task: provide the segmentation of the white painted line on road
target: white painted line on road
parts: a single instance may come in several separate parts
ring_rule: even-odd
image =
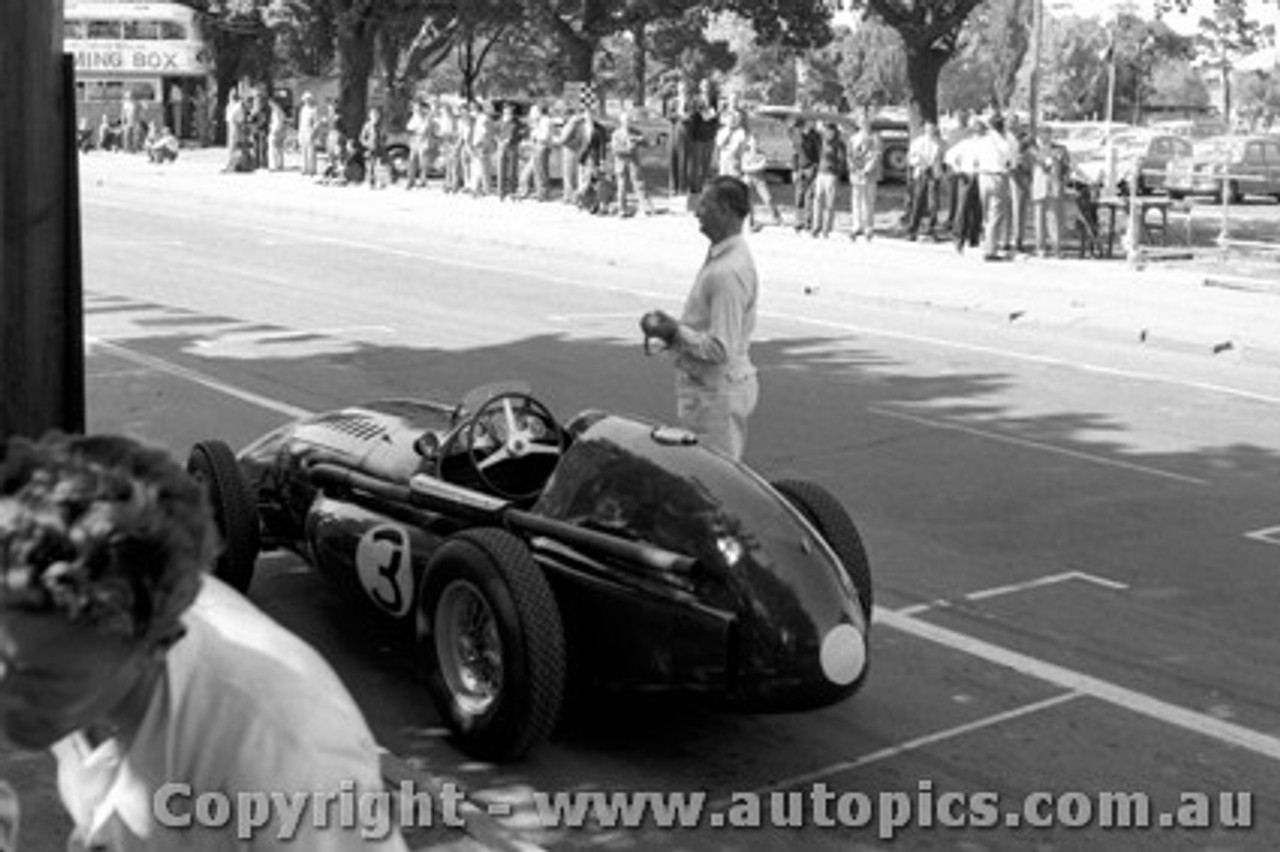
[[[1207,480],[1056,446],[1041,442],[1024,439],[950,422],[922,417],[877,406],[872,406],[867,409],[877,415],[904,420],[942,430],[954,431],[973,436],[1036,450],[1048,452],[1076,459],[1189,484],[1208,486],[1213,484]]]
[[[1082,696],[1079,692],[1071,691],[919,737],[875,751],[851,760],[838,762],[818,770],[789,777],[757,789],[755,793],[763,794],[813,784],[825,778],[896,757],[900,755],[1052,708]],[[733,803],[732,799],[724,799],[711,804],[712,811],[730,807]]]
[[[596,313],[580,313],[556,314],[547,316],[550,322],[563,323],[586,320],[586,321],[606,319],[631,319],[638,322],[639,318],[635,312],[600,312]]]
[[[1251,532],[1245,534],[1245,537],[1254,540],[1273,545],[1280,545],[1280,526],[1276,526]]]
[[[965,594],[963,598],[973,601],[983,600],[1074,580],[1087,582],[1117,590],[1125,590],[1130,587],[1126,584],[1078,571],[1069,571],[1042,577],[1022,582],[989,588]]]
[[[295,419],[309,416],[312,412],[241,389],[206,375],[159,358],[140,353],[121,345],[90,337],[85,339],[89,346],[102,349],[115,356],[152,369],[189,381],[206,388]]]
[[[1280,738],[1232,723],[1208,714],[1188,709],[1110,682],[1094,677],[904,614],[875,607],[874,622],[1029,676],[1175,727],[1199,734],[1274,761],[1280,761]]]
[[[958,350],[967,351],[1120,378],[1171,385],[1280,406],[1280,396],[1259,393],[1214,383],[1194,381],[1178,377],[1084,363],[1078,360],[1039,355],[984,345],[966,343],[923,335],[892,331],[858,324],[825,320],[777,311],[761,310],[759,316],[822,327],[846,333],[854,333],[926,344]],[[483,263],[394,248],[384,244],[292,230],[251,225],[240,222],[223,222],[230,226],[319,243],[325,243],[434,263],[568,285],[584,289],[625,294],[645,299],[659,299],[679,303],[683,301],[683,295],[608,284],[540,273],[525,267],[519,268],[490,263]],[[137,212],[132,206],[94,200],[93,205]],[[159,215],[207,221],[207,218],[164,211]]]

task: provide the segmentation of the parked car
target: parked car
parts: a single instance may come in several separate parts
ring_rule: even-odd
[[[1280,200],[1280,137],[1261,135],[1215,136],[1195,144],[1191,155],[1172,161],[1167,168],[1165,187],[1171,198],[1179,199],[1189,195],[1208,195],[1221,202],[1224,190],[1230,202],[1241,202],[1246,195],[1271,195]]]
[[[1188,139],[1172,134],[1151,132],[1145,129],[1128,129],[1109,136],[1109,142],[1115,153],[1114,186],[1104,187],[1108,175],[1107,153],[1108,140],[1104,139],[1101,150],[1094,156],[1078,155],[1077,170],[1086,177],[1089,183],[1100,186],[1108,193],[1128,194],[1130,177],[1136,168],[1139,173],[1137,188],[1139,195],[1146,195],[1163,189],[1168,165],[1172,160],[1192,155],[1193,145]]]
[[[685,430],[592,409],[561,422],[523,383],[493,383],[457,399],[378,401],[306,417],[269,432],[236,455],[221,441],[196,444],[187,468],[206,484],[225,546],[214,572],[239,590],[249,590],[259,550],[292,550],[334,582],[349,605],[402,632],[427,677],[432,700],[465,749],[487,760],[517,759],[552,732],[567,682],[583,687],[683,691],[742,712],[801,711],[835,704],[856,692],[866,677],[872,609],[871,569],[856,527],[836,498],[814,482],[768,481],[742,463],[709,449]]]
[[[842,134],[847,137],[856,128],[855,118],[843,114],[799,109],[791,106],[761,106],[748,112],[748,121],[752,131],[756,133],[760,148],[769,162],[765,170],[784,182],[790,182],[792,165],[792,147],[788,132],[793,121],[799,117],[811,124],[834,121],[840,126]],[[907,152],[909,145],[909,128],[907,122],[886,116],[873,117],[872,127],[881,137],[883,144],[882,181],[903,181],[907,175]]]

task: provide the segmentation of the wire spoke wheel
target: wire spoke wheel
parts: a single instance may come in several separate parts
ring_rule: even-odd
[[[502,647],[495,616],[480,591],[470,582],[461,580],[452,583],[445,589],[436,608],[435,624],[438,632],[437,653],[441,674],[463,711],[473,716],[486,713],[501,693],[504,674]]]

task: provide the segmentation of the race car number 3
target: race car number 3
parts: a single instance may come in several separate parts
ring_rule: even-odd
[[[383,524],[372,527],[363,534],[357,546],[356,563],[359,579],[368,596],[379,608],[396,617],[404,616],[410,609],[412,576],[409,537],[404,529],[395,525]]]

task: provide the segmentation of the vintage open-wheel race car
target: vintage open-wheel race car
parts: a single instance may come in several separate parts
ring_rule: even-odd
[[[853,693],[866,678],[873,589],[860,533],[839,502],[818,484],[794,480],[768,483],[746,465],[711,451],[685,430],[598,411],[584,411],[563,424],[522,383],[498,383],[478,388],[459,402],[392,399],[309,416],[276,429],[235,454],[219,440],[195,445],[187,466],[208,488],[225,545],[214,572],[247,593],[260,551],[292,550],[371,610],[402,625],[419,645],[433,700],[466,751],[494,761],[516,759],[549,735],[560,715],[566,685],[701,692],[732,709],[755,712],[804,710],[832,704]]]

